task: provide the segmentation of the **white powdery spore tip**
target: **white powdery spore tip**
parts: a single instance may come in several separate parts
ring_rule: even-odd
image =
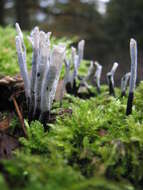
[[[132,38],[130,41],[130,50],[131,64],[131,70],[130,85],[130,90],[128,91],[133,92],[134,90],[136,85],[137,71],[137,44],[136,40]]]
[[[63,54],[64,58],[65,56],[65,52],[66,46],[64,44],[60,44],[58,45],[54,45],[53,50],[54,48],[54,53],[57,54]]]
[[[15,26],[16,26],[16,30],[21,39],[23,40],[23,34],[18,23],[16,23]]]
[[[132,48],[136,48],[137,47],[137,43],[135,39],[131,38],[130,41],[130,47]]]
[[[118,64],[116,61],[113,65],[111,72],[114,76],[114,72],[115,73],[117,69],[119,64]]]

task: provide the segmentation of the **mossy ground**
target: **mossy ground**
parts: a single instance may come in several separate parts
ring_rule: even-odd
[[[9,160],[0,160],[0,185],[3,190],[9,189],[38,190],[42,189],[49,190],[141,190],[143,185],[143,99],[143,83],[140,83],[136,90],[132,115],[128,116],[125,115],[126,109],[127,97],[120,98],[120,90],[116,88],[116,98],[109,96],[107,86],[102,86],[101,93],[100,95],[96,94],[96,89],[90,87],[94,94],[94,96],[88,99],[82,99],[66,94],[63,100],[62,108],[59,107],[59,102],[54,103],[52,113],[64,113],[62,114],[57,114],[56,121],[55,123],[49,125],[49,130],[45,132],[43,126],[37,121],[33,121],[30,126],[26,121],[28,135],[28,139],[21,137],[19,140],[21,144],[21,147],[13,153],[13,157]],[[17,124],[16,119],[14,118],[11,124],[13,131]],[[62,111],[66,109],[72,110],[72,114]],[[13,65],[14,63],[14,56],[16,60],[16,55],[13,51]],[[4,74],[9,74],[6,68]],[[86,70],[86,68],[82,68],[82,73]],[[15,70],[12,74],[18,70]]]

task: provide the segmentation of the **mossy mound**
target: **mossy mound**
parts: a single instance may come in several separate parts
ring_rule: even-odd
[[[108,95],[106,87],[103,87],[100,95],[95,94],[95,97],[85,100],[68,95],[64,99],[63,104],[63,108],[59,108],[58,103],[55,104],[53,112],[57,113],[65,109],[72,109],[72,115],[67,113],[58,116],[55,124],[49,124],[49,131],[45,132],[42,125],[38,121],[32,122],[30,127],[27,123],[28,139],[20,138],[20,140],[22,147],[14,153],[12,160],[2,160],[1,163],[2,173],[8,183],[8,185],[14,189],[43,189],[51,190],[55,189],[59,190],[68,189],[79,189],[80,190],[89,189],[122,190],[139,189],[142,187],[143,173],[143,129],[142,104],[139,103],[142,96],[143,83],[137,89],[134,103],[133,113],[129,117],[125,116],[127,98],[114,98]],[[4,182],[2,179],[2,185]]]
[[[102,86],[101,90],[101,94],[98,95],[95,88],[91,87],[94,96],[88,99],[82,99],[66,94],[63,100],[62,108],[59,108],[59,102],[55,102],[53,108],[52,113],[57,114],[55,123],[49,124],[46,132],[39,121],[33,121],[30,126],[26,121],[28,138],[20,138],[19,140],[21,144],[20,148],[13,153],[13,157],[8,160],[0,160],[0,185],[3,190],[7,190],[12,189],[16,190],[20,189],[25,190],[38,190],[42,189],[49,190],[120,190],[141,190],[143,185],[143,113],[143,85],[142,81],[136,90],[134,102],[133,111],[131,115],[127,117],[126,114],[126,109],[127,97],[121,98],[119,89],[116,89],[116,98],[109,96],[107,86]],[[9,39],[7,39],[8,47],[3,42],[1,48],[9,48],[9,51],[13,52],[11,57],[7,58],[8,54],[3,54],[1,60],[6,63],[6,60],[11,60],[15,67],[9,65],[7,70],[4,66],[2,61],[1,65],[3,69],[3,74],[10,74],[17,73],[18,65],[15,61],[17,55],[16,54],[14,41],[10,44]],[[14,131],[19,125],[17,118],[14,118],[11,124],[12,131]],[[15,34],[9,27],[6,31],[12,35],[12,40]],[[87,69],[86,64],[79,70],[83,74]],[[32,52],[29,46],[29,60]],[[69,112],[64,110],[70,110]]]

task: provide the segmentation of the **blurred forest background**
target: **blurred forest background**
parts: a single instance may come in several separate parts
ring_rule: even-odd
[[[103,73],[107,72],[111,67],[113,62],[116,61],[120,64],[116,77],[117,81],[119,82],[121,76],[125,73],[129,71],[130,67],[129,44],[130,37],[134,37],[138,42],[138,48],[139,46],[138,56],[139,63],[138,70],[138,80],[143,79],[142,75],[143,71],[142,59],[143,43],[143,0],[107,0],[106,3],[100,0],[0,0],[0,25],[3,26],[10,25],[14,25],[16,21],[20,23],[21,27],[26,30],[32,29],[35,25],[39,25],[41,29],[43,29],[46,31],[52,31],[54,36],[61,37],[66,37],[71,38],[75,36],[79,39],[86,39],[85,55],[85,59],[90,60],[97,60],[104,66]]]

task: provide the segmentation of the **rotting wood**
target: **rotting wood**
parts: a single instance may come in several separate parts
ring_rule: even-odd
[[[0,79],[0,93],[1,91],[0,96],[0,111],[8,110],[12,110],[13,109],[13,105],[10,100],[10,98],[13,94],[17,94],[17,97],[21,97],[24,93],[24,86],[23,81],[20,75],[17,75],[13,77],[7,76],[6,76]]]

